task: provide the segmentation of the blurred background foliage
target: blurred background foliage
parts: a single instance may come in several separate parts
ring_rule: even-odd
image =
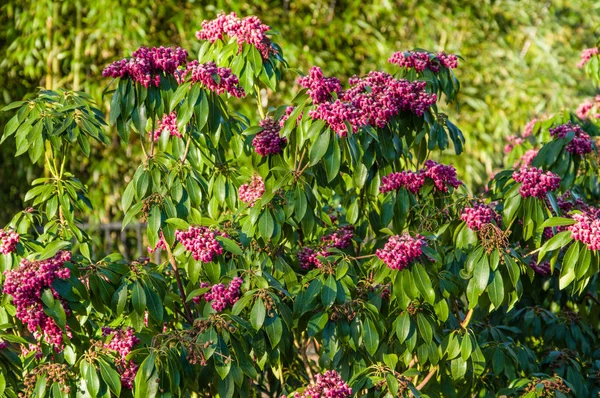
[[[575,109],[581,101],[597,92],[576,66],[581,49],[593,46],[600,35],[600,3],[596,0],[484,0],[472,1],[450,0],[296,0],[244,2],[218,0],[209,5],[200,1],[146,0],[121,1],[111,0],[31,0],[4,0],[0,9],[0,46],[4,55],[0,62],[0,105],[25,98],[40,86],[55,89],[61,87],[77,89],[90,93],[103,109],[107,110],[109,97],[103,98],[101,93],[109,81],[100,77],[105,64],[129,55],[140,46],[180,45],[188,50],[192,60],[200,45],[194,35],[203,20],[212,18],[220,11],[235,11],[241,16],[256,15],[282,35],[274,39],[280,44],[291,67],[306,71],[313,65],[321,66],[325,73],[343,79],[375,69],[392,70],[386,59],[395,51],[422,48],[456,53],[463,58],[456,72],[462,84],[460,111],[448,106],[447,112],[467,137],[466,156],[442,155],[444,162],[453,163],[464,181],[476,191],[482,189],[492,171],[502,166],[504,137],[521,131],[526,122],[538,115],[553,113],[563,108]],[[122,148],[114,138],[112,147],[94,149],[89,160],[73,153],[71,166],[88,184],[95,209],[89,221],[106,223],[120,218],[120,194],[132,175],[141,154],[134,142]],[[24,205],[22,199],[36,166],[25,156],[14,159],[14,145],[2,145],[0,149],[0,224],[4,225]],[[278,106],[292,99],[296,74],[290,71],[282,82],[284,97],[266,94],[270,105]],[[0,129],[11,114],[7,112],[0,115]],[[251,117],[257,117],[252,109],[239,109]]]

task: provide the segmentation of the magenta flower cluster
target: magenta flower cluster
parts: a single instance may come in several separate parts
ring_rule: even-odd
[[[407,69],[415,69],[418,73],[428,69],[437,74],[440,70],[440,65],[448,69],[455,69],[458,65],[458,56],[441,52],[434,54],[422,51],[401,51],[393,54],[387,61],[391,63]]]
[[[184,75],[191,74],[191,81],[194,82],[199,83],[208,89],[218,94],[228,93],[232,96],[239,98],[246,96],[244,89],[239,84],[239,80],[237,76],[231,72],[229,68],[218,67],[214,62],[200,63],[195,60],[188,64]]]
[[[276,51],[270,39],[265,33],[270,30],[270,26],[263,24],[255,15],[240,19],[235,12],[228,14],[222,13],[213,20],[209,21],[203,21],[201,30],[196,32],[196,36],[198,40],[206,40],[213,43],[219,40],[224,40],[226,35],[230,38],[235,38],[239,46],[239,52],[241,52],[243,43],[247,43],[256,48],[260,53],[263,59],[268,59],[271,54],[275,54]]]
[[[322,241],[325,245],[326,248],[332,247],[342,249],[349,247],[352,243],[354,232],[354,225],[344,225],[334,232],[326,236],[322,236]]]
[[[166,244],[163,234],[161,230],[159,240],[154,248],[153,248],[149,246],[147,247],[148,253],[152,254],[153,253],[160,249],[161,250],[165,250],[167,249]]]
[[[522,155],[519,161],[520,165],[524,165],[527,166],[531,165],[533,161],[537,155],[539,151],[539,149],[529,149]]]
[[[448,185],[455,188],[459,187],[462,183],[457,177],[456,170],[452,165],[444,165],[431,160],[425,161],[425,168],[416,172],[410,171],[395,172],[391,173],[387,176],[382,177],[380,188],[380,192],[385,193],[403,188],[414,194],[418,193],[420,189],[425,183],[427,178],[432,180],[436,190],[443,192],[449,192]]]
[[[332,93],[339,95],[342,91],[341,83],[339,79],[330,77],[324,77],[321,68],[314,66],[309,71],[309,75],[298,78],[298,83],[303,87],[308,89],[307,92],[314,104],[319,104],[330,101],[333,98]]]
[[[184,246],[187,251],[191,252],[193,258],[197,261],[201,261],[205,263],[214,261],[215,257],[223,253],[223,248],[216,238],[218,236],[226,236],[224,233],[218,230],[213,230],[207,227],[202,226],[200,227],[190,227],[187,231],[177,230],[175,233],[176,239]]]
[[[141,47],[133,53],[131,58],[114,62],[106,67],[101,74],[105,77],[122,78],[130,78],[136,82],[141,84],[147,88],[151,85],[158,87],[160,83],[160,76],[164,74],[177,75],[179,67],[185,65],[188,55],[187,51],[179,47],[170,48],[162,47],[154,48]]]
[[[560,184],[560,177],[557,175],[549,171],[545,172],[541,169],[531,166],[523,166],[517,171],[513,172],[512,176],[515,181],[522,184],[518,191],[523,198],[532,197],[536,197],[541,199],[545,196],[547,192],[557,190]]]
[[[217,312],[221,312],[228,306],[233,306],[239,299],[241,294],[240,289],[243,283],[243,279],[239,277],[234,277],[228,286],[221,283],[213,285],[212,286],[206,282],[202,282],[200,285],[201,288],[211,287],[210,291],[203,294],[192,299],[197,305],[202,297],[208,302],[210,302],[212,308]]]
[[[598,217],[598,212],[584,212],[573,214],[571,217],[578,222],[567,227],[567,229],[571,232],[571,236],[574,240],[582,242],[587,246],[589,250],[600,250],[600,220]]]
[[[579,106],[576,111],[577,116],[582,119],[585,119],[591,117],[596,119],[600,119],[600,94],[591,100],[587,99],[582,103]],[[594,113],[591,112],[594,110]]]
[[[535,124],[541,119],[535,118],[531,120],[525,125],[522,135],[523,139],[524,138],[531,136],[533,134],[533,130],[535,126]]]
[[[47,342],[53,345],[58,350],[62,345],[63,334],[61,329],[52,318],[45,314],[44,307],[41,297],[44,290],[49,289],[57,301],[61,299],[52,286],[54,279],[68,279],[71,271],[63,265],[71,259],[71,253],[67,251],[60,251],[53,257],[45,260],[31,261],[23,258],[18,269],[5,271],[6,277],[3,292],[13,297],[13,303],[16,308],[16,317],[26,324],[29,331],[36,334],[39,326]],[[65,308],[66,314],[70,313],[69,309]]]
[[[350,87],[344,91],[340,87],[338,79],[324,78],[320,69],[314,67],[310,72],[316,78],[307,77],[301,78],[304,86],[309,88],[309,93],[317,107],[308,113],[314,119],[324,120],[340,137],[344,137],[351,133],[356,133],[360,128],[368,125],[380,128],[384,127],[390,120],[401,112],[412,112],[420,116],[437,101],[436,94],[426,92],[426,82],[419,81],[413,82],[405,80],[399,80],[384,72],[371,71],[366,77],[352,77],[349,81]],[[335,90],[338,98],[332,101],[331,90]]]
[[[531,258],[529,263],[528,265],[538,274],[543,276],[547,276],[551,274],[551,270],[550,263],[547,261],[543,261],[542,263],[538,263],[538,258],[537,254]]]
[[[318,256],[327,257],[330,248],[344,249],[351,246],[354,233],[354,225],[345,225],[328,235],[322,237],[321,240],[322,244],[318,248],[304,247],[298,252],[298,259],[301,269],[319,268],[323,265],[319,260]]]
[[[12,253],[16,251],[17,245],[20,239],[20,235],[14,231],[9,229],[9,230],[0,229],[0,254],[8,254]]]
[[[253,138],[252,145],[254,146],[255,152],[262,156],[266,156],[270,154],[277,154],[282,152],[287,142],[286,138],[279,135],[281,127],[277,121],[270,117],[265,118],[258,123],[264,129]]]
[[[352,396],[352,390],[349,386],[335,370],[329,370],[322,374],[317,374],[315,377],[315,381],[308,386],[301,394],[295,393],[289,397],[298,398],[348,398]]]
[[[437,190],[443,192],[448,192],[448,186],[452,186],[453,188],[457,188],[463,183],[457,178],[456,169],[451,165],[444,165],[431,160],[427,160],[424,165],[425,165],[424,176],[433,180],[434,185]]]
[[[585,64],[589,62],[589,61],[594,55],[598,55],[600,53],[600,49],[597,47],[592,47],[594,48],[589,48],[585,49],[582,51],[580,60],[578,64],[577,65],[578,68],[582,68]]]
[[[102,335],[105,337],[110,335],[110,341],[104,344],[104,347],[116,353],[119,357],[116,364],[121,377],[121,383],[124,388],[131,390],[133,387],[134,380],[138,370],[138,365],[131,361],[126,359],[127,356],[140,341],[134,334],[133,329],[129,328],[124,329],[116,328],[102,327]]]
[[[383,248],[376,251],[376,254],[389,268],[397,270],[403,270],[422,255],[422,247],[427,244],[423,237],[419,235],[412,237],[409,233],[405,233],[400,235],[391,236]]]
[[[177,116],[175,112],[171,112],[171,113],[163,115],[163,118],[159,121],[157,128],[153,131],[149,133],[151,137],[155,142],[159,140],[163,132],[163,131],[167,130],[169,132],[169,136],[172,137],[174,136],[179,138],[183,137],[177,126]]]
[[[461,219],[466,223],[467,227],[475,231],[480,230],[482,226],[494,222],[498,225],[502,224],[501,223],[501,217],[494,209],[489,206],[484,204],[476,203],[472,207],[468,207],[464,208],[461,215]]]
[[[254,206],[255,202],[261,198],[265,191],[265,186],[263,181],[260,176],[255,175],[251,179],[250,183],[241,185],[238,190],[238,195],[240,200],[245,203],[248,203],[250,207]]]
[[[567,145],[566,150],[571,153],[580,156],[592,152],[592,141],[590,137],[581,127],[570,122],[551,129],[549,129],[550,135],[557,139],[564,138],[569,132],[573,132],[575,135],[573,139]]]
[[[380,188],[380,192],[385,193],[397,190],[403,187],[407,189],[410,192],[414,194],[418,193],[420,189],[425,183],[425,176],[421,171],[417,172],[409,171],[404,171],[400,172],[395,172],[391,173],[387,176],[382,177]]]
[[[283,128],[285,123],[289,118],[296,107],[294,106],[288,106],[285,111],[285,114],[281,116],[279,120],[279,124],[281,128]],[[303,116],[303,112],[301,112],[298,116],[296,121],[296,125],[301,120]]]

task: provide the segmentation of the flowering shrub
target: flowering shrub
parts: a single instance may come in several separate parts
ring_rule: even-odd
[[[511,164],[527,153],[517,168],[497,172],[482,195],[469,194],[453,167],[435,161],[442,151],[462,153],[463,135],[442,110],[442,96],[450,103],[458,101],[457,56],[418,50],[393,54],[389,72],[377,71],[350,78],[346,86],[317,67],[298,77],[300,90],[290,103],[265,109],[263,94],[276,90],[288,66],[272,30],[255,17],[240,18],[232,12],[201,24],[199,58],[188,62],[185,49],[140,47],[130,58],[110,64],[103,73],[111,87],[108,120],[85,93],[43,90],[28,101],[15,103],[5,110],[14,112],[1,141],[16,142],[17,153],[43,165],[46,175],[35,180],[25,199],[32,204],[1,230],[0,393],[7,395],[108,397],[201,396],[229,397],[470,396],[562,395],[595,396],[598,392],[597,334],[590,322],[598,322],[597,275],[600,263],[597,156],[593,121],[564,113],[531,123],[510,144]],[[76,161],[68,158],[73,146],[89,157],[96,144],[110,143],[111,127],[125,146],[134,134],[144,156],[121,195],[124,227],[134,220],[145,224],[144,241],[156,258],[125,259],[120,253],[100,255],[80,223],[91,210],[87,189],[68,168]],[[242,115],[238,103],[256,106],[256,115]]]

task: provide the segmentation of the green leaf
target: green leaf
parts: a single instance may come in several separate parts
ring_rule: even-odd
[[[491,301],[495,308],[499,308],[502,303],[504,299],[504,286],[503,279],[501,274],[498,270],[494,272],[492,281],[488,287],[488,295]]]
[[[467,333],[463,336],[460,349],[461,351],[461,356],[462,360],[466,362],[470,356],[472,351],[472,343],[470,335]]]
[[[547,252],[555,250],[566,246],[572,239],[570,231],[564,231],[557,234],[547,241],[539,250],[538,258],[538,262],[543,261],[544,257]]]
[[[163,320],[164,312],[163,308],[163,304],[158,294],[155,290],[151,288],[149,284],[144,284],[144,291],[147,303],[148,312],[150,317],[154,319],[157,323],[161,324]]]
[[[483,255],[480,261],[475,267],[473,274],[473,278],[475,283],[475,287],[478,293],[477,294],[478,296],[484,291],[487,286],[489,281],[490,269],[489,264],[489,260],[487,255]]]
[[[430,343],[433,338],[433,331],[430,323],[425,315],[418,313],[417,316],[417,326],[421,337],[426,343]]]
[[[328,149],[327,154],[324,159],[326,173],[327,175],[327,181],[330,182],[337,176],[340,169],[341,157],[341,153],[338,139],[335,136],[333,140],[333,145],[330,145]]]
[[[312,166],[316,165],[323,157],[327,151],[330,142],[330,138],[331,134],[330,129],[327,129],[320,135],[312,145],[310,149],[309,156],[310,164],[308,165]]]
[[[321,292],[321,299],[324,306],[328,307],[333,304],[337,295],[337,284],[335,279],[333,275],[329,275]]]
[[[143,288],[140,282],[136,281],[133,286],[132,293],[132,302],[134,309],[138,314],[138,315],[143,316],[147,307],[146,304],[146,296]]]
[[[424,267],[419,263],[413,265],[412,271],[413,279],[417,288],[421,293],[426,301],[430,304],[433,305],[435,301],[435,293],[433,289],[431,280]]]
[[[398,338],[400,345],[404,342],[408,336],[410,332],[411,326],[411,317],[406,313],[402,313],[398,318],[396,323],[396,327],[395,331]]]
[[[140,176],[136,183],[136,187],[137,199],[140,200],[144,198],[147,191],[149,185],[149,181],[150,177],[148,172],[149,171],[145,170],[140,174]]]
[[[272,236],[274,231],[274,221],[272,215],[268,209],[264,211],[259,220],[259,231],[261,236],[265,241],[269,240]]]
[[[106,383],[112,393],[116,396],[120,396],[121,388],[121,381],[119,373],[111,367],[103,360],[99,360],[100,370],[102,378]]]
[[[126,212],[129,208],[133,200],[134,196],[134,189],[135,187],[132,181],[127,186],[123,194],[123,196],[121,202],[123,211]]]
[[[370,355],[374,355],[378,348],[380,339],[378,332],[373,322],[369,317],[363,322],[363,341],[365,345],[366,350]]]
[[[100,380],[97,371],[95,367],[92,363],[87,363],[86,361],[87,365],[84,376],[85,377],[87,389],[91,396],[92,397],[96,397],[100,390]]]
[[[251,323],[255,330],[259,330],[262,326],[264,322],[266,314],[266,308],[262,299],[261,298],[257,298],[251,311]]]
[[[283,333],[283,327],[281,319],[279,316],[268,317],[265,323],[265,329],[270,342],[272,348],[275,348],[279,343],[282,337]]]
[[[540,228],[553,227],[557,226],[572,225],[576,223],[577,221],[571,218],[557,217],[553,217],[548,219],[541,224]]]
[[[312,337],[323,331],[329,319],[328,313],[324,312],[319,312],[312,316],[308,323],[307,328],[309,337]]]
[[[217,236],[216,238],[223,246],[226,250],[234,254],[241,256],[243,256],[243,251],[236,243],[236,242],[231,239],[227,238],[223,236]]]

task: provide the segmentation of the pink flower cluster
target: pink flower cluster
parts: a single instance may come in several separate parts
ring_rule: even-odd
[[[171,112],[171,113],[163,115],[163,118],[158,122],[158,126],[153,132],[149,132],[150,136],[154,139],[155,142],[159,140],[162,134],[166,129],[169,133],[169,136],[172,137],[174,136],[179,138],[183,137],[177,126],[177,116],[175,112]]]
[[[493,208],[484,204],[475,203],[472,207],[468,207],[464,208],[460,218],[466,223],[467,227],[471,229],[476,231],[480,229],[483,225],[488,224],[494,222],[500,226],[502,218]]]
[[[319,261],[318,256],[327,257],[330,248],[344,249],[351,246],[354,233],[354,225],[346,225],[341,227],[332,233],[321,238],[322,243],[318,248],[304,247],[298,252],[298,259],[301,269],[319,268],[322,267],[322,263]]]
[[[440,65],[448,69],[455,69],[458,65],[458,57],[452,54],[448,54],[441,52],[434,54],[422,51],[401,51],[393,54],[387,61],[391,63],[407,69],[415,69],[418,73],[428,69],[437,74],[440,70]]]
[[[336,231],[329,235],[322,237],[322,241],[325,245],[325,247],[334,247],[339,249],[343,249],[349,247],[352,243],[354,232],[354,225],[346,225],[341,227]]]
[[[52,318],[45,314],[41,297],[44,289],[50,289],[55,299],[60,300],[58,293],[52,288],[52,284],[55,279],[66,279],[70,277],[70,270],[63,265],[71,260],[71,253],[67,251],[60,251],[53,257],[49,259],[36,261],[30,261],[25,258],[21,260],[20,267],[16,270],[5,271],[6,279],[4,284],[3,293],[13,296],[13,302],[16,308],[16,317],[26,324],[30,332],[36,334],[39,326],[47,342],[53,345],[58,350],[62,345],[63,334],[61,329]],[[66,314],[70,313],[69,309],[65,308]]]
[[[557,175],[549,171],[545,172],[538,168],[530,166],[523,166],[517,171],[513,172],[512,176],[515,181],[522,184],[518,191],[523,198],[532,197],[536,197],[541,199],[545,196],[547,192],[557,190],[560,184],[560,177]]]
[[[399,189],[403,187],[413,194],[418,193],[421,187],[425,184],[426,178],[432,179],[436,190],[443,192],[448,192],[450,186],[457,188],[463,183],[457,179],[456,170],[453,166],[440,164],[432,160],[425,161],[425,168],[416,172],[410,171],[395,172],[383,177],[380,188],[380,192],[385,193]]]
[[[256,175],[251,178],[250,184],[244,184],[239,187],[238,194],[240,200],[245,203],[248,203],[250,208],[261,198],[265,191],[265,186],[263,181],[261,177]]]
[[[247,43],[256,48],[260,53],[263,59],[268,59],[271,54],[275,54],[276,51],[270,39],[265,33],[270,30],[270,26],[263,24],[256,16],[250,16],[242,19],[238,18],[236,13],[233,12],[228,15],[224,13],[220,14],[214,20],[202,22],[202,29],[196,32],[196,36],[198,40],[206,40],[213,43],[219,40],[224,40],[225,36],[236,39],[239,46],[239,52],[241,52],[243,43]]]
[[[284,137],[280,137],[279,133],[281,128],[278,122],[269,117],[260,121],[259,125],[264,129],[254,137],[252,143],[256,152],[257,153],[262,156],[266,156],[270,154],[277,154],[282,152],[288,140]]]
[[[539,149],[529,149],[521,157],[519,163],[522,165],[531,165],[533,161],[537,155],[539,151]]]
[[[388,241],[383,248],[376,251],[376,254],[389,268],[397,270],[403,270],[414,261],[418,259],[422,254],[422,247],[427,244],[423,237],[419,235],[413,237],[407,233],[390,237]]]
[[[590,137],[581,127],[570,122],[551,129],[549,129],[550,135],[557,139],[564,138],[570,132],[575,132],[575,137],[567,144],[566,150],[571,153],[577,155],[583,155],[592,152],[592,141]]]
[[[533,130],[535,126],[535,124],[541,119],[535,118],[534,118],[526,124],[523,131],[522,136],[524,138],[531,136],[533,134]]]
[[[279,124],[281,128],[283,128],[285,123],[290,116],[296,107],[292,106],[288,106],[286,109],[285,113],[279,120]],[[301,112],[298,116],[296,121],[296,125],[301,120],[303,116],[303,112]]]
[[[347,398],[352,396],[352,390],[348,385],[335,370],[329,370],[322,374],[317,374],[315,377],[315,382],[311,383],[301,394],[296,393],[290,397],[297,398],[318,398],[322,397],[333,398]]]
[[[188,55],[187,51],[179,47],[169,48],[161,47],[155,48],[141,47],[133,53],[131,58],[114,62],[106,67],[101,74],[105,77],[122,78],[130,78],[147,88],[151,85],[158,87],[160,83],[160,77],[162,73],[167,74],[176,75],[177,69],[181,66],[185,65]]]
[[[298,83],[303,87],[308,89],[307,93],[311,98],[314,104],[318,104],[330,101],[332,98],[332,92],[339,95],[342,91],[342,87],[339,78],[324,77],[321,68],[314,66],[309,70],[309,75],[298,78]]]
[[[600,94],[592,99],[587,99],[581,104],[579,106],[576,111],[577,116],[582,119],[585,119],[589,117],[592,117],[596,119],[600,119]],[[594,113],[591,112],[594,110]]]
[[[437,190],[443,192],[448,192],[448,185],[457,188],[463,183],[457,179],[456,169],[451,165],[444,165],[431,160],[427,160],[424,165],[425,165],[424,176],[433,180],[433,182]]]
[[[568,226],[567,228],[571,233],[572,238],[585,244],[589,250],[600,250],[600,220],[598,217],[598,212],[590,213],[584,212],[571,215],[578,223]]]
[[[212,230],[207,227],[202,226],[200,227],[191,227],[186,231],[177,230],[175,233],[176,239],[184,246],[187,251],[191,252],[193,258],[197,261],[199,260],[205,263],[212,262],[216,256],[223,254],[223,248],[216,238],[218,236],[226,236],[224,233],[218,230]]]
[[[155,252],[160,249],[161,250],[165,250],[167,249],[166,244],[163,234],[161,230],[159,240],[154,248],[153,248],[149,246],[147,248],[148,252],[151,254]]]
[[[132,351],[134,346],[141,341],[134,335],[133,329],[129,328],[124,329],[116,328],[102,327],[102,334],[104,337],[109,336],[111,337],[110,341],[104,344],[104,347],[116,353],[119,357],[116,363],[119,372],[121,376],[121,383],[124,388],[131,390],[133,387],[134,380],[138,370],[138,365],[131,361],[126,359],[127,355]]]
[[[193,300],[197,305],[202,297],[208,302],[210,302],[212,308],[218,312],[222,312],[228,305],[232,306],[240,299],[240,288],[243,283],[243,279],[239,277],[234,277],[228,286],[221,283],[212,285],[211,290],[203,295],[198,296],[193,298]],[[210,287],[210,284],[206,282],[202,282],[200,286],[202,288]]]
[[[241,98],[246,95],[244,90],[239,84],[239,80],[237,76],[231,72],[229,68],[218,67],[214,62],[200,63],[195,60],[188,64],[184,76],[191,72],[191,80],[201,84],[209,90],[219,94],[228,93],[234,97]]]
[[[314,119],[324,120],[341,138],[351,133],[356,133],[361,127],[369,125],[375,127],[382,128],[394,117],[401,112],[412,112],[421,117],[437,100],[437,95],[426,92],[426,82],[420,81],[412,82],[405,80],[399,80],[384,72],[371,71],[366,77],[352,77],[349,81],[350,87],[344,91],[338,91],[338,99],[332,102],[327,101],[323,90],[318,99],[317,107],[309,112],[310,116]]]
[[[14,231],[9,229],[9,230],[0,229],[0,254],[8,254],[12,253],[16,251],[17,245],[20,239],[20,235]]]
[[[420,189],[425,183],[425,176],[421,171],[417,172],[409,171],[403,171],[401,172],[394,172],[386,176],[382,177],[380,188],[380,192],[385,193],[397,190],[403,187],[407,189],[410,192],[414,194],[418,193]]]
[[[517,146],[522,144],[525,140],[521,137],[514,135],[510,135],[506,137],[507,143],[504,148],[504,152],[508,154],[509,153]]]
[[[582,51],[580,60],[578,64],[577,65],[578,68],[582,68],[594,55],[598,55],[600,51],[598,47],[593,47],[595,48],[589,48],[585,49]]]

